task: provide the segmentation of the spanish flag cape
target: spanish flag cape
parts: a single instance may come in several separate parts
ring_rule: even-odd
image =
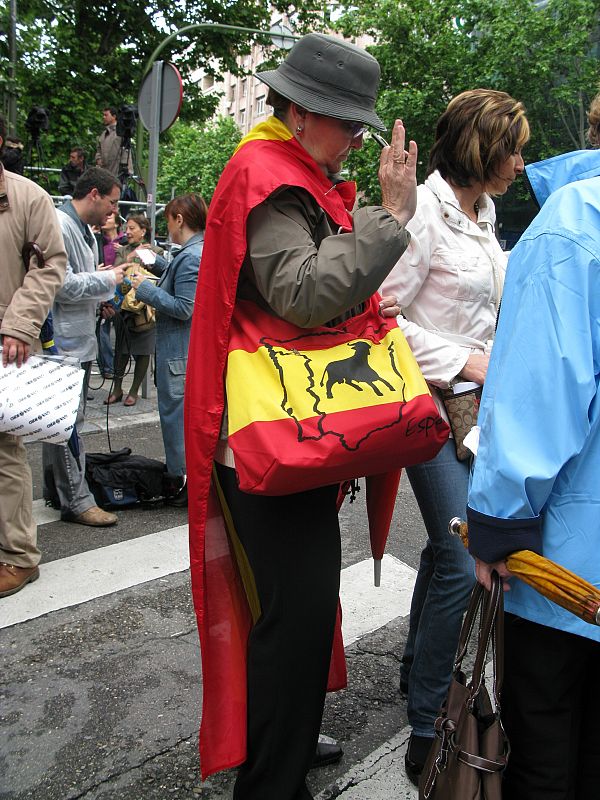
[[[259,125],[243,140],[223,172],[210,205],[190,339],[185,394],[185,440],[188,481],[190,547],[192,588],[200,635],[203,678],[203,700],[200,747],[202,777],[240,764],[246,759],[246,652],[249,630],[260,611],[253,590],[252,577],[218,497],[212,478],[213,459],[224,407],[224,374],[228,350],[230,321],[234,311],[238,278],[246,250],[246,220],[251,210],[282,186],[298,186],[308,191],[340,230],[351,231],[356,188],[354,183],[332,184],[283,123],[272,117]],[[338,624],[328,688],[340,689],[347,684],[343,648]]]

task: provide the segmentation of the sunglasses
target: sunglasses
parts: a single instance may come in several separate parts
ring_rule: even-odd
[[[343,121],[344,126],[353,139],[357,138],[363,135],[367,132],[368,128],[363,123],[359,122]]]

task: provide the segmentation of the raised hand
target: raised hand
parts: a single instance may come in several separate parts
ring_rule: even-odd
[[[382,205],[404,226],[415,214],[417,197],[416,167],[418,152],[417,144],[412,139],[409,143],[408,152],[405,148],[405,131],[402,120],[395,120],[390,146],[383,148],[380,158],[380,165],[378,175],[382,193]]]

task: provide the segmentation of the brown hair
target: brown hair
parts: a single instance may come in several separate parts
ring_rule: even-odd
[[[115,186],[121,187],[119,180],[109,172],[103,168],[97,166],[86,169],[78,179],[75,185],[72,193],[73,199],[77,200],[84,199],[95,187],[101,196],[107,196]]]
[[[498,167],[515,152],[519,152],[529,139],[529,126],[523,105],[504,92],[485,89],[477,89],[463,92],[451,100],[447,108],[438,120],[435,141],[429,157],[427,175],[438,169],[443,178],[457,186],[465,187],[477,182],[485,184],[493,177]]]
[[[198,193],[189,193],[174,198],[168,202],[164,209],[165,217],[168,215],[174,218],[180,213],[185,224],[193,231],[202,231],[206,228],[207,207],[203,198]]]
[[[273,107],[273,115],[282,122],[284,120],[292,101],[279,94],[276,90],[269,88],[266,100],[267,104]]]
[[[127,221],[134,221],[138,226],[144,230],[144,239],[149,240],[151,228],[150,220],[143,214],[137,213],[132,213],[127,216]]]
[[[586,136],[591,145],[596,148],[600,146],[600,92],[592,100],[587,114],[589,126]]]

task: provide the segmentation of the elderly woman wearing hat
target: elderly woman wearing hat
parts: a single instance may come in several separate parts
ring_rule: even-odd
[[[362,49],[333,37],[310,33],[299,41],[278,69],[256,75],[267,85],[275,115],[249,132],[225,169],[210,205],[189,353],[186,392],[186,449],[188,472],[192,582],[201,640],[204,694],[200,743],[202,775],[241,764],[234,790],[235,800],[307,800],[312,797],[305,780],[314,758],[329,677],[329,688],[343,686],[345,674],[330,666],[338,602],[341,547],[336,505],[338,486],[329,486],[275,497],[243,493],[237,486],[234,456],[227,443],[228,430],[224,378],[231,321],[240,319],[242,301],[251,300],[269,313],[304,329],[340,321],[360,312],[406,248],[409,237],[404,227],[415,211],[417,145],[412,141],[405,152],[404,126],[397,120],[389,147],[382,149],[379,170],[383,204],[354,210],[355,186],[338,178],[350,150],[360,148],[366,127],[385,128],[374,110],[379,80],[379,64]]]

